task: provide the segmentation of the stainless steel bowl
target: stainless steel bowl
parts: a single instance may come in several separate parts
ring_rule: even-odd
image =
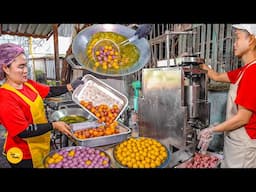
[[[164,145],[158,141],[166,150],[167,152],[167,158],[163,161],[161,165],[155,168],[167,168],[171,160],[171,153],[169,149]],[[113,157],[117,165],[117,167],[122,168],[129,168],[126,166],[122,165],[122,164],[118,159],[116,156],[116,151],[119,145],[123,143],[124,142],[126,141],[124,141],[120,143],[114,147],[113,152]],[[147,137],[138,137],[134,139],[146,138]]]
[[[78,149],[82,150],[81,149],[89,148],[90,147],[80,146],[73,146],[71,147],[65,147],[60,149],[54,150],[49,153],[44,157],[43,162],[44,168],[50,168],[48,162],[47,164],[47,159],[51,157],[55,154],[57,154],[61,151],[66,151],[68,152],[72,150]],[[107,153],[103,150],[99,149],[95,149],[93,150],[98,150],[103,153],[104,153],[104,154],[109,160],[108,167],[105,168],[111,168],[113,167],[111,159],[108,153]],[[57,167],[54,168],[84,168],[86,167],[81,167],[81,165],[77,165],[73,167],[72,167],[69,165],[62,166],[64,165]],[[75,157],[70,157],[71,160],[74,160],[74,158],[78,158],[74,156]],[[92,147],[91,149],[93,149]]]
[[[93,117],[87,112],[81,108],[64,108],[53,112],[50,116],[49,119],[51,121],[58,121],[62,118],[64,117],[73,115],[80,116],[87,118],[89,120],[96,119]]]
[[[90,62],[89,63],[87,58],[86,51],[87,45],[91,38],[93,34],[97,33],[98,32],[114,32],[129,38],[134,35],[135,32],[136,31],[126,26],[117,24],[95,24],[80,31],[74,39],[72,45],[72,51],[75,58],[81,66],[83,66],[88,70],[97,74],[103,75],[106,76],[123,76],[131,74],[139,70],[145,66],[149,61],[150,57],[150,46],[148,41],[144,38],[139,39],[134,41],[133,44],[138,48],[140,52],[140,56],[137,62],[127,69],[122,69],[117,71],[113,71],[109,70],[105,71],[103,69],[99,68],[93,68],[94,64]]]

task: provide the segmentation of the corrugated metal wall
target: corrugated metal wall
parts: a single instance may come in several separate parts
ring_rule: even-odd
[[[234,56],[233,50],[233,46],[232,29],[231,24],[154,24],[153,30],[148,38],[151,44],[152,49],[152,53],[150,62],[144,67],[147,68],[157,67],[157,61],[162,60],[168,59],[167,48],[169,51],[169,57],[170,59],[178,57],[183,53],[188,52],[196,55],[200,57],[205,59],[206,64],[211,65],[214,70],[221,72],[226,71],[237,68],[241,64],[239,60]],[[181,34],[169,35],[168,46],[167,45],[167,36],[166,31],[173,32],[179,32],[190,31],[194,34],[189,35],[185,35]],[[141,71],[139,71],[134,75],[136,79],[140,80],[141,76]]]
[[[56,80],[55,63],[55,62],[54,58],[35,58],[33,62],[32,59],[29,59],[29,63],[35,71],[38,70],[39,70],[45,73],[48,80]],[[60,58],[60,72],[58,73],[61,73],[62,68],[63,58]],[[35,77],[31,77],[34,79],[35,79]]]
[[[46,71],[47,79],[56,79],[55,61],[53,60],[46,59],[45,61]],[[60,70],[61,72],[61,69]]]
[[[192,30],[197,34],[193,36],[193,45],[194,53],[197,53],[200,57],[205,58],[206,63],[211,65],[215,70],[220,72],[229,70],[237,68],[241,64],[239,60],[234,56],[233,46],[234,40],[232,37],[232,29],[231,24],[200,24],[192,26]]]
[[[53,29],[53,24],[0,24],[1,26],[1,33],[4,34],[14,35],[30,37],[31,36],[35,38],[49,38],[52,33]]]

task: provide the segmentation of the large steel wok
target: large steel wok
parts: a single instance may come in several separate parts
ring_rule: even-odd
[[[72,51],[75,58],[80,65],[85,67],[85,69],[86,69],[97,74],[107,76],[123,76],[131,74],[139,70],[145,66],[149,61],[150,57],[150,46],[148,41],[144,38],[138,39],[133,42],[134,45],[139,49],[140,55],[138,61],[131,66],[130,68],[126,69],[121,69],[117,71],[105,70],[104,70],[100,68],[95,68],[93,63],[89,61],[87,57],[86,52],[87,45],[91,38],[93,34],[97,33],[98,32],[114,32],[129,38],[133,36],[135,32],[136,31],[126,26],[117,24],[95,24],[79,32],[75,38],[74,39],[72,45]]]

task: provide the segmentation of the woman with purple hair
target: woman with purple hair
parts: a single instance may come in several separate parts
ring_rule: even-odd
[[[67,92],[71,91],[84,82],[79,79],[75,80],[74,82],[66,85],[52,87],[39,83],[28,78],[28,71],[27,60],[23,48],[18,45],[10,43],[0,44],[0,81],[4,80],[3,84],[0,88],[0,121],[7,132],[3,153],[8,155],[7,156],[8,163],[14,168],[42,168],[43,164],[42,160],[50,151],[50,134],[52,129],[56,129],[66,135],[71,137],[70,126],[64,122],[60,121],[49,123],[46,117],[43,101],[43,98],[57,96]]]

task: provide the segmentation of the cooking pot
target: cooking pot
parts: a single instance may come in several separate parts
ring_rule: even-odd
[[[140,55],[138,61],[132,65],[132,66],[127,69],[121,69],[117,71],[105,70],[99,67],[95,68],[93,63],[87,59],[86,51],[87,45],[91,38],[93,34],[97,33],[98,32],[114,32],[129,38],[135,34],[135,30],[132,29],[126,26],[117,24],[96,24],[86,28],[78,33],[74,39],[72,45],[72,51],[74,56],[78,63],[86,69],[97,74],[107,76],[123,76],[131,74],[139,70],[144,67],[144,65],[148,63],[150,58],[150,46],[148,41],[144,38],[138,39],[133,42],[134,45],[139,49]]]
[[[81,108],[73,108],[75,107],[70,108],[63,106],[61,106],[61,108],[59,110],[55,111],[50,115],[49,119],[51,122],[54,121],[58,121],[62,118],[64,117],[73,115],[80,116],[87,118],[89,120],[94,119],[96,119],[87,112]]]

